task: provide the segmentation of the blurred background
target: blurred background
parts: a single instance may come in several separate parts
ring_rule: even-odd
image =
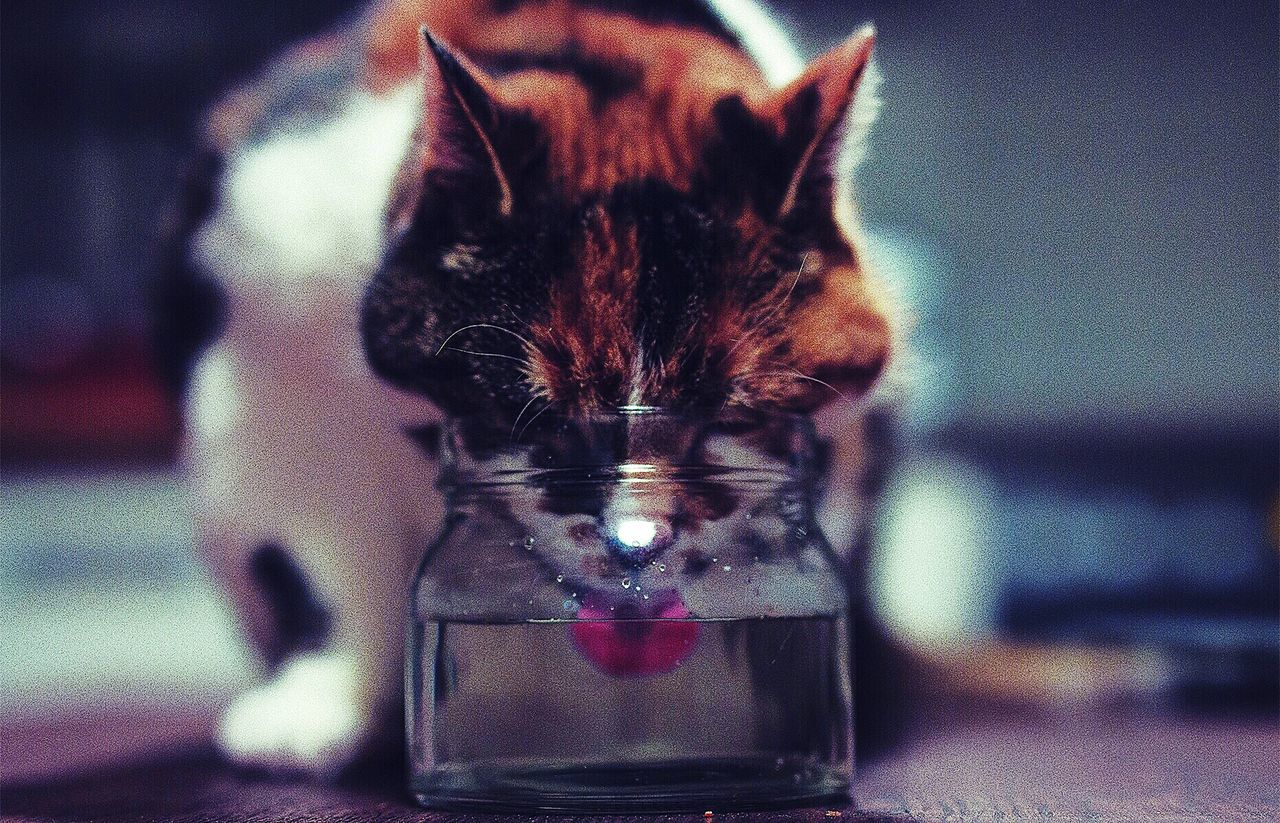
[[[875,618],[936,689],[1056,713],[1120,704],[1143,710],[1275,717],[1280,700],[1280,567],[1277,550],[1280,449],[1280,175],[1277,163],[1277,8],[1275,3],[1123,2],[934,4],[793,0],[773,3],[811,56],[870,19],[878,25],[884,104],[858,184],[873,252],[911,306],[914,344],[905,421],[882,434],[898,447],[865,576]],[[172,459],[181,419],[147,360],[142,282],[197,117],[226,84],[244,77],[287,42],[320,30],[354,8],[333,0],[263,4],[244,0],[72,0],[62,3],[7,0],[0,30],[0,266],[0,626],[0,716],[7,728],[124,711],[142,699],[162,719],[80,756],[101,757],[206,724],[209,711],[254,674],[228,611],[194,558],[188,505]],[[52,750],[6,764],[6,778],[68,764],[66,753]]]

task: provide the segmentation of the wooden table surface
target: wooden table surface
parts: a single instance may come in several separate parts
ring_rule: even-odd
[[[860,770],[856,788],[859,810],[825,808],[755,814],[713,814],[716,823],[760,823],[764,821],[948,821],[1116,821],[1154,823],[1193,821],[1280,821],[1280,726],[1264,720],[1123,715],[1056,715],[1052,717],[983,713],[936,724],[889,756]],[[207,745],[186,745],[174,751],[156,752],[113,765],[0,787],[0,810],[9,821],[311,821],[424,821],[428,823],[499,820],[488,816],[461,816],[417,810],[404,795],[396,765],[368,769],[335,787],[298,780],[280,781],[238,772],[217,761]],[[542,823],[624,821],[697,823],[703,814],[636,817],[517,817]],[[27,731],[8,731],[2,743],[8,764],[49,744]]]

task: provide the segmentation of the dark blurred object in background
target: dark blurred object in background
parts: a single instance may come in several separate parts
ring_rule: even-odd
[[[893,478],[866,575],[874,622],[923,669],[929,688],[1062,710],[1126,701],[1154,708],[1260,710],[1274,718],[1280,696],[1280,579],[1276,527],[1280,410],[1280,174],[1277,162],[1278,17],[1276,3],[1132,2],[921,4],[778,2],[811,55],[873,19],[885,101],[858,184],[871,247],[915,314],[908,413],[898,436],[905,458]],[[179,418],[146,357],[142,281],[199,114],[223,89],[288,43],[355,9],[353,3],[142,0],[56,3],[10,0],[0,27],[0,264],[0,458],[4,462],[0,621],[17,628],[0,639],[0,668],[13,675],[0,703],[7,717],[104,706],[119,700],[220,700],[249,674],[246,654],[193,557],[187,499],[171,468]],[[863,696],[903,694],[896,682],[864,685]],[[863,676],[899,670],[891,659]]]
[[[335,0],[264,5],[243,0],[176,2],[141,1],[44,3],[17,0],[7,3],[0,32],[0,171],[3,201],[0,217],[4,287],[0,325],[0,408],[5,464],[58,467],[85,463],[162,462],[171,457],[177,429],[176,409],[158,385],[148,357],[143,289],[159,231],[200,114],[227,85],[252,71],[284,44],[309,33],[352,6]]]

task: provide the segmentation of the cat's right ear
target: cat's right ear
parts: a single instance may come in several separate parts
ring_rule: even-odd
[[[788,85],[748,102],[740,96],[726,96],[711,109],[717,131],[706,157],[709,187],[732,196],[746,196],[765,220],[782,221],[793,215],[810,215],[833,208],[844,159],[854,156],[874,110],[874,83],[866,84],[875,35],[873,27],[867,26],[813,61],[803,74]]]
[[[511,216],[519,198],[516,176],[522,173],[536,142],[535,128],[527,114],[504,108],[490,78],[461,55],[452,50],[421,28],[426,140],[425,171],[433,184],[504,216]]]

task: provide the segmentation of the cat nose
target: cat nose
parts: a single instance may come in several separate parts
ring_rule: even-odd
[[[668,519],[652,516],[637,515],[619,517],[606,524],[607,545],[610,552],[621,564],[635,568],[647,564],[668,549],[675,542],[675,531]]]

